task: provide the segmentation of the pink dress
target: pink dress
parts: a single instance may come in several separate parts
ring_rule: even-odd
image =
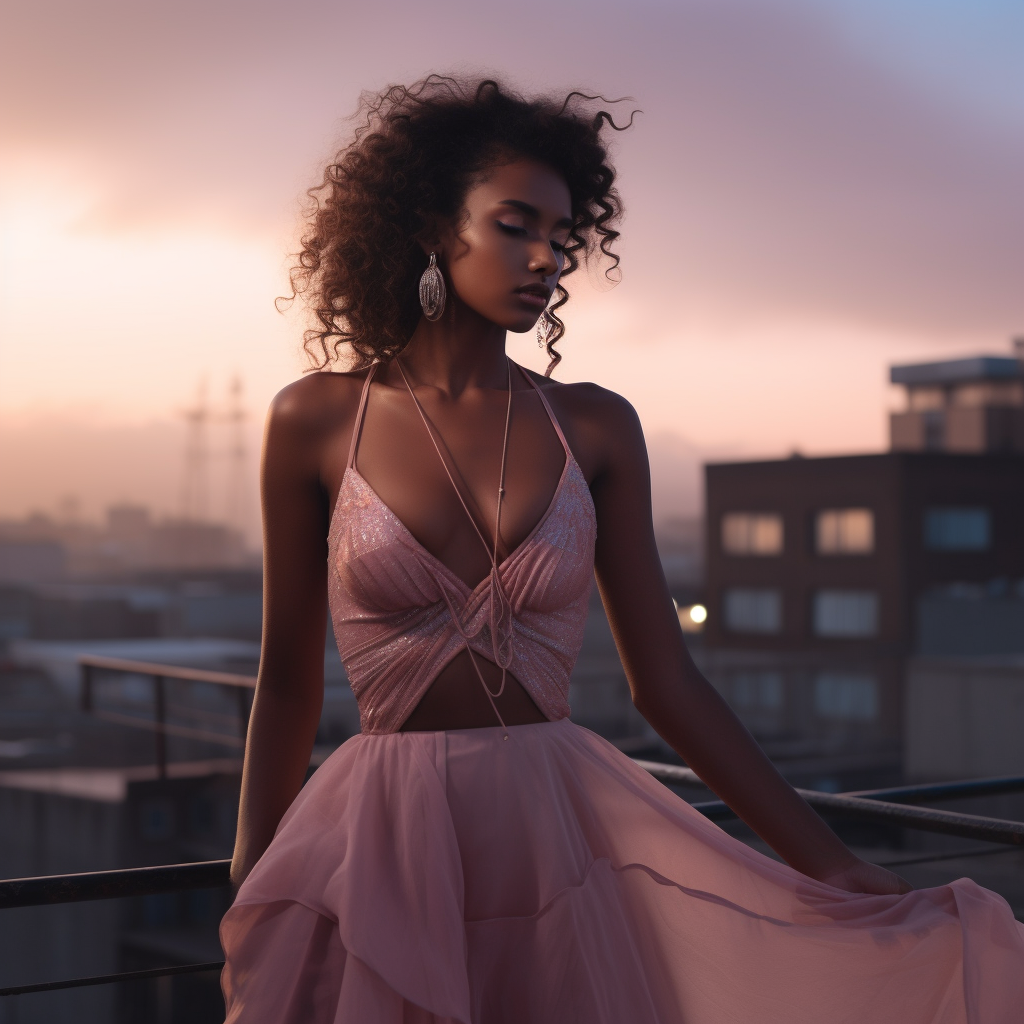
[[[363,732],[342,745],[315,773],[284,816],[273,842],[242,886],[220,929],[227,961],[222,980],[230,1024],[869,1024],[1020,1024],[1024,1019],[1024,930],[1002,898],[966,880],[901,896],[853,895],[815,881],[733,839],[606,742],[568,719],[569,674],[580,647],[592,575],[596,522],[588,487],[541,390],[537,389],[566,450],[566,465],[549,508],[529,537],[476,588],[469,587],[422,547],[356,471],[354,458],[369,386],[367,377],[346,472],[329,532],[330,605],[336,636],[360,710]],[[540,724],[432,732],[398,732],[441,668],[465,648],[508,668],[550,720]]]

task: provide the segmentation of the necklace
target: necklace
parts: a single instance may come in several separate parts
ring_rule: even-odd
[[[493,544],[489,545],[467,504],[437,440],[440,433],[431,423],[414,392],[403,366],[397,356],[395,361],[442,464],[465,512],[491,561],[490,579],[490,623],[492,647],[495,662],[502,670],[501,683],[496,691],[491,691],[484,678],[469,643],[470,638],[443,583],[440,588],[456,629],[466,644],[466,648],[479,680],[501,725],[505,729],[505,724],[494,701],[503,694],[512,653],[512,625],[511,606],[500,579],[498,558],[501,512],[505,491],[505,479],[512,404],[511,361],[506,354],[506,363],[508,374],[508,396],[498,484]],[[507,727],[504,738],[508,738]]]

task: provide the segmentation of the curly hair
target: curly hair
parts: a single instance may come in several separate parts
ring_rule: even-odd
[[[471,81],[432,75],[410,86],[394,85],[377,94],[363,94],[358,110],[365,116],[352,141],[326,166],[322,183],[309,190],[308,226],[290,274],[291,299],[303,295],[316,319],[303,338],[311,369],[325,370],[340,358],[340,348],[347,344],[355,355],[354,367],[393,359],[407,344],[420,318],[417,283],[428,261],[416,239],[437,218],[458,218],[467,192],[494,163],[517,158],[535,159],[561,173],[570,191],[573,223],[566,248],[562,278],[576,270],[582,260],[608,257],[607,278],[616,279],[620,260],[612,248],[622,210],[603,133],[605,129],[623,130],[633,122],[619,127],[608,112],[592,106],[604,98],[573,91],[561,102],[546,97],[525,99],[495,80]],[[561,357],[554,347],[565,331],[556,312],[569,298],[561,282],[550,310],[555,325],[547,343],[548,376]]]

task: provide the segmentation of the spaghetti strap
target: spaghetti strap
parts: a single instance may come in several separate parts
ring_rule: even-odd
[[[356,453],[364,419],[370,384],[379,363],[375,362],[370,367],[364,382],[352,432],[346,470],[354,468]]]
[[[496,552],[499,524],[495,526],[494,552],[478,525],[446,460],[424,409],[415,394],[400,362],[396,358],[396,362],[411,397],[417,409],[440,461],[469,520],[493,564],[496,564]],[[499,495],[498,510],[500,515],[500,499],[504,492],[504,470],[507,451],[508,427],[511,406],[509,406],[509,413],[506,419],[506,431],[503,447],[499,486]]]
[[[523,367],[513,362],[524,378],[537,392],[568,458],[573,457],[569,446],[557,418],[553,412],[542,388],[534,381]]]
[[[491,561],[491,570],[489,574],[489,622],[494,663],[501,669],[501,681],[497,691],[492,691],[484,678],[470,644],[471,636],[466,630],[446,588],[438,578],[442,596],[447,605],[453,625],[463,640],[466,651],[493,710],[504,732],[504,740],[508,739],[507,728],[495,702],[504,692],[508,669],[512,656],[512,607],[501,580],[497,555],[500,533],[501,517],[512,405],[511,360],[506,356],[508,367],[508,399],[499,473],[499,484],[497,496],[493,546],[489,546],[467,503],[442,451],[433,427],[414,391],[399,358],[395,361],[440,461],[465,512]]]

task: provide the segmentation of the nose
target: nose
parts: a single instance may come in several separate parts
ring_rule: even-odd
[[[550,243],[541,241],[533,249],[528,266],[531,273],[541,273],[545,278],[560,272],[561,266],[560,254],[555,251]]]

